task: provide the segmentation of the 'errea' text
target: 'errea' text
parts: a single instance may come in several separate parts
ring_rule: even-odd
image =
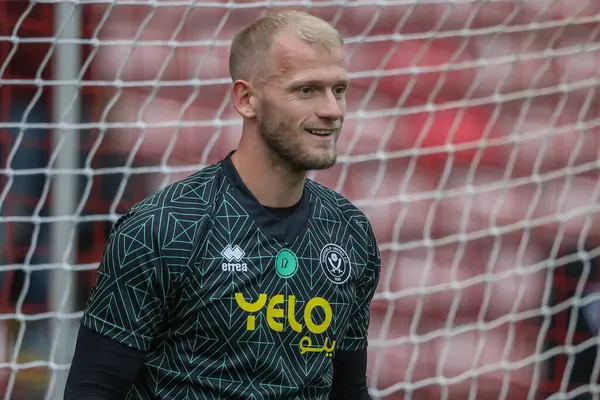
[[[248,271],[247,264],[248,263],[222,263],[222,270],[225,272],[244,272]]]

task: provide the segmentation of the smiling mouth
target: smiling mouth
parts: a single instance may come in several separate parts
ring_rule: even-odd
[[[307,132],[313,135],[318,136],[324,137],[329,136],[335,133],[337,131],[334,129],[306,129]]]

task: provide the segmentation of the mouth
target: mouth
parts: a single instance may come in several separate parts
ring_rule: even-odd
[[[336,131],[336,129],[305,129],[309,134],[321,137],[327,137],[333,135]]]

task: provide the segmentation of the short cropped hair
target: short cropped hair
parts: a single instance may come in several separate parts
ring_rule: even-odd
[[[342,35],[331,25],[322,19],[304,12],[289,10],[270,11],[270,12],[239,32],[234,38],[231,47],[229,62],[229,69],[232,80],[235,81],[239,79],[249,81],[254,81],[259,77],[260,73],[266,70],[271,53],[275,36],[282,32],[289,32],[307,43],[321,46],[327,49],[342,47],[344,43]]]

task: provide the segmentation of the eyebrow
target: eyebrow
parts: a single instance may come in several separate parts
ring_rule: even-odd
[[[317,86],[328,85],[330,81],[324,80],[320,80],[316,79],[306,80],[298,79],[300,80],[292,81],[287,87],[298,87],[315,85]],[[333,86],[343,85],[348,86],[351,81],[347,78],[338,79]]]

